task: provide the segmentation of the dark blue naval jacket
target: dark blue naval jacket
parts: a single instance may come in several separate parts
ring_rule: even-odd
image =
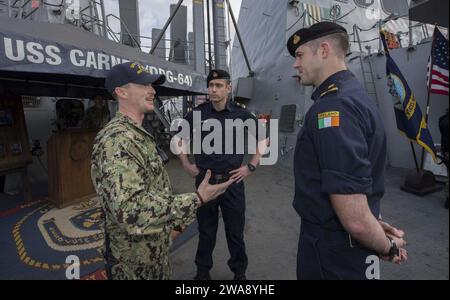
[[[216,119],[222,124],[222,152],[218,154],[205,154],[202,148],[202,154],[198,154],[194,155],[195,161],[198,168],[206,170],[209,169],[216,173],[227,173],[232,170],[239,168],[243,164],[244,155],[235,150],[239,141],[236,137],[236,128],[232,134],[233,144],[225,143],[226,135],[231,133],[226,133],[225,120],[235,120],[239,119],[245,122],[250,119],[257,122],[257,118],[242,105],[235,102],[229,101],[225,109],[221,111],[216,111],[211,102],[207,102],[200,105],[195,108],[184,117],[189,122],[191,130],[191,138],[194,131],[202,130],[199,128],[194,128],[193,119],[193,112],[196,111],[201,112],[201,121],[202,127],[210,119]],[[201,136],[201,141],[213,131],[202,131]],[[225,153],[233,153],[231,154],[223,154]]]
[[[382,120],[378,109],[363,87],[350,71],[345,70],[334,74],[316,89],[312,96],[314,103],[306,115],[304,124],[298,135],[294,161],[295,189],[294,207],[303,220],[326,227],[330,224],[337,224],[331,228],[343,229],[332,206],[330,199],[330,194],[363,194],[367,195],[369,205],[374,216],[378,219],[380,212],[380,200],[384,193],[384,175],[386,156],[386,138]]]

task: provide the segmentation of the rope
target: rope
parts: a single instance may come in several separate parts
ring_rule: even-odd
[[[368,31],[372,30],[376,27],[378,26],[378,22],[374,24],[371,28],[367,29],[363,29],[357,25],[356,24],[356,28],[360,30],[361,31]]]
[[[286,32],[292,29],[305,15],[305,12],[307,11],[303,11],[302,15],[294,22],[295,23],[291,25],[286,31]]]
[[[350,14],[355,10],[357,9],[356,5],[353,9],[346,14],[342,16],[335,20],[337,21],[342,19]]]
[[[371,42],[377,40],[381,39],[379,38],[381,37],[377,37],[375,38],[374,38],[370,40],[360,41],[360,43],[364,43]],[[359,43],[356,41],[349,41],[352,43]]]

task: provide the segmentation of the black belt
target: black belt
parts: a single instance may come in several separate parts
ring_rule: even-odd
[[[229,180],[232,175],[228,173],[218,173],[212,172],[211,177],[209,181],[210,184],[216,184],[225,182]],[[207,171],[202,169],[200,173],[200,175],[202,176],[202,180],[204,178]]]
[[[211,178],[213,178],[215,180],[221,180],[228,181],[231,176],[230,174],[212,174]]]

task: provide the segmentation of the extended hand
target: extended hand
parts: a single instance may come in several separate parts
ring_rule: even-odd
[[[237,183],[241,182],[243,180],[251,174],[250,170],[249,170],[248,166],[241,166],[241,167],[228,173],[233,174],[230,179],[236,180]]]
[[[231,184],[235,182],[235,180],[231,178],[226,182],[220,184],[210,185],[209,182],[211,176],[211,172],[212,171],[208,170],[203,180],[199,186],[197,190],[200,195],[204,201],[205,203],[216,198],[220,195],[224,193]]]

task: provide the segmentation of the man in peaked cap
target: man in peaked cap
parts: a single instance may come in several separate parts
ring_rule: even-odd
[[[230,75],[227,71],[219,69],[215,69],[215,70],[210,71],[207,77],[207,87],[209,87],[209,83],[213,80],[224,80],[228,82],[229,83],[231,83],[231,79]]]
[[[190,224],[194,220],[197,208],[224,192],[233,180],[212,186],[208,182],[211,173],[209,171],[196,192],[177,195],[173,194],[168,175],[163,166],[162,160],[157,153],[154,139],[142,126],[144,114],[152,111],[155,94],[154,86],[164,84],[165,76],[149,74],[143,66],[137,63],[126,63],[114,66],[106,79],[105,86],[110,94],[118,101],[119,111],[114,119],[109,122],[98,134],[95,141],[92,157],[91,175],[95,189],[101,201],[105,222],[105,238],[104,251],[107,272],[110,279],[170,279],[169,252],[171,241],[171,234]]]
[[[225,226],[226,237],[230,255],[228,264],[234,275],[234,280],[246,280],[245,274],[248,263],[244,239],[245,213],[245,193],[243,180],[255,171],[259,163],[261,156],[258,151],[251,158],[249,164],[243,164],[244,154],[236,151],[237,141],[228,146],[226,137],[225,124],[227,120],[234,122],[240,120],[245,123],[249,120],[257,121],[256,117],[238,103],[230,101],[229,96],[231,92],[231,79],[229,73],[223,70],[217,69],[210,72],[207,77],[209,101],[198,106],[184,117],[190,124],[192,136],[194,130],[201,131],[201,128],[193,128],[194,113],[200,113],[202,124],[212,120],[220,122],[222,130],[222,146],[221,153],[206,154],[202,148],[202,153],[194,155],[195,163],[191,163],[186,154],[180,154],[180,159],[184,168],[191,176],[196,178],[197,187],[204,179],[206,170],[211,169],[213,174],[211,180],[217,184],[230,178],[237,180],[229,186],[226,192],[198,210],[197,217],[199,228],[199,241],[195,261],[197,268],[197,274],[194,279],[199,280],[206,280],[211,279],[209,272],[213,266],[213,260],[212,256],[216,241],[220,208]],[[233,135],[233,141],[237,140],[237,132],[246,128],[237,126]],[[207,136],[205,132],[202,136],[202,140]]]
[[[349,42],[346,30],[340,25],[329,22],[320,22],[308,28],[300,29],[291,36],[287,43],[287,49],[295,59],[294,67],[297,71],[302,84],[316,87],[312,97],[314,103],[306,115],[304,125],[299,133],[294,158],[295,193],[293,205],[301,218],[301,232],[298,246],[297,267],[297,279],[376,279],[377,272],[367,272],[371,266],[373,270],[379,270],[379,260],[374,261],[370,258],[379,257],[392,262],[400,263],[407,259],[403,232],[381,221],[380,201],[384,193],[384,174],[386,155],[386,140],[382,119],[374,101],[370,98],[364,88],[346,67],[345,58],[349,48]],[[366,262],[368,258],[376,265],[370,266]]]

